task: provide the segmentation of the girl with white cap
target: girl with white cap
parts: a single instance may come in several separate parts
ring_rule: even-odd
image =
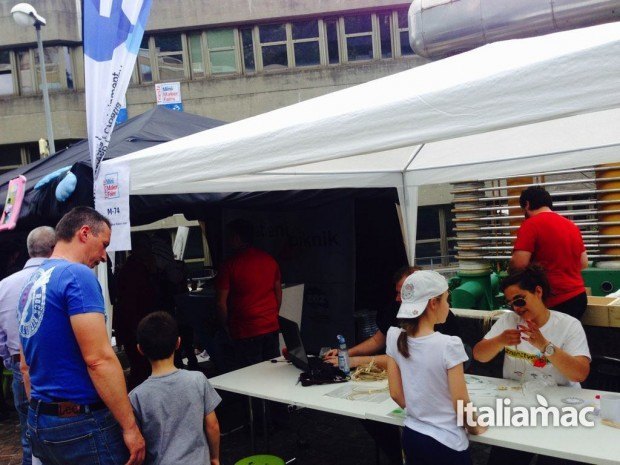
[[[386,347],[390,395],[406,412],[402,442],[407,464],[468,465],[472,463],[468,449],[469,443],[465,429],[457,425],[457,401],[462,400],[464,405],[469,402],[462,363],[468,360],[462,341],[458,337],[444,335],[433,330],[435,325],[445,322],[449,312],[448,297],[448,285],[444,277],[434,271],[422,270],[410,275],[405,281],[401,289],[401,304],[397,317],[400,321],[402,329],[393,327],[388,330]],[[476,425],[467,427],[472,434],[481,434],[486,428]]]

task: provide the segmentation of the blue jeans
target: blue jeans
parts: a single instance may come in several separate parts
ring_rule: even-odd
[[[469,449],[461,451],[454,450],[431,437],[420,433],[404,426],[402,437],[402,444],[405,455],[405,465],[472,465]]]
[[[25,390],[19,362],[11,363],[11,368],[13,375],[12,389],[15,408],[18,414],[20,425],[20,438],[23,452],[22,465],[31,465],[32,461],[31,457],[32,453],[30,445],[26,437],[27,424],[28,406],[28,401]]]
[[[30,407],[28,413],[28,425],[27,436],[35,456],[39,458],[46,465],[124,465],[129,458],[129,454],[124,443],[121,429],[109,410],[103,409],[71,417],[63,417],[39,414],[38,410]]]

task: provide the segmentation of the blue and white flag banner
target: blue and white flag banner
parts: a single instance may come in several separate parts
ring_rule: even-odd
[[[95,184],[99,175],[100,164],[105,156],[116,119],[121,109],[120,101],[127,89],[135,62],[143,36],[152,0],[84,0],[84,41],[86,108],[89,144],[93,169],[93,177]]]

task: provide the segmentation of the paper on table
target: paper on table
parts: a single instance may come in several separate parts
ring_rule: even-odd
[[[481,378],[476,376],[469,375],[465,375],[466,383],[468,391],[482,391],[497,392],[497,385],[486,379]]]
[[[325,394],[327,396],[337,398],[360,401],[379,403],[389,399],[389,393],[387,390],[387,386],[381,386],[373,385],[363,386],[347,384]]]

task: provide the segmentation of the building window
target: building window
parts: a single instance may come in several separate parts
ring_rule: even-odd
[[[379,24],[380,42],[381,46],[381,58],[393,58],[393,53],[391,27],[391,14],[387,13],[382,13],[377,15],[378,20]]]
[[[344,33],[346,45],[347,61],[363,61],[373,59],[373,38],[372,17],[369,13],[365,15],[357,15],[344,17]]]
[[[19,75],[19,83],[20,93],[23,95],[31,94],[36,92],[36,87],[35,89],[33,70],[31,64],[32,55],[30,50],[25,50],[17,52]]]
[[[13,66],[11,56],[12,55],[10,51],[0,51],[0,95],[11,95],[15,93],[14,79]]]
[[[64,64],[66,87],[69,89],[74,89],[75,87],[74,82],[73,63],[69,47],[61,47],[62,51],[64,55]]]
[[[0,175],[17,168],[26,162],[23,151],[20,145],[14,144],[2,146],[2,149],[0,157]]]
[[[235,36],[235,31],[232,29],[217,29],[207,31],[207,44],[211,74],[236,73],[238,69],[237,62]]]
[[[75,89],[72,57],[70,48],[63,46],[44,47],[46,79],[49,91],[71,89]],[[16,53],[20,94],[25,95],[35,93],[42,89],[42,78],[40,70],[38,52],[35,48],[28,50],[21,50]]]
[[[188,43],[190,63],[191,75],[192,79],[197,79],[204,78],[206,74],[203,57],[202,44],[202,33],[188,35]]]
[[[41,155],[39,151],[39,146],[38,142],[34,143],[25,144],[24,149],[26,153],[27,157],[27,163],[31,163],[37,161],[41,159]],[[64,147],[61,148],[61,141],[55,141],[56,150],[57,152],[63,149]]]
[[[275,70],[284,69],[288,68],[287,33],[285,24],[259,25],[259,34],[260,56],[262,60],[262,70]]]
[[[44,51],[46,78],[48,86],[48,90],[52,91],[62,89],[63,87],[61,80],[61,68],[63,67],[60,62],[64,62],[64,57],[60,52],[60,47],[46,47]],[[35,61],[38,88],[42,90],[42,82],[41,71],[39,60],[39,54],[33,50]]]
[[[155,36],[155,47],[157,59],[159,78],[160,81],[176,81],[185,79],[184,59],[183,48],[183,42],[181,34],[163,34]]]
[[[321,61],[320,57],[319,34],[319,22],[316,20],[309,20],[311,21],[295,22],[291,24],[292,39],[294,54],[295,66],[299,67],[316,66],[320,65]]]
[[[402,10],[397,12],[397,26],[398,36],[400,44],[400,56],[406,56],[413,55],[414,53],[409,43],[408,15],[406,10]]]
[[[330,64],[340,64],[340,57],[338,35],[338,19],[334,18],[335,19],[329,19],[325,21],[326,35],[327,44],[328,62]]]
[[[143,36],[138,55],[137,59],[138,67],[139,79],[141,83],[148,83],[153,82],[152,68],[151,65],[149,45],[150,38],[147,36]]]
[[[243,60],[243,69],[246,74],[253,74],[256,70],[254,50],[253,32],[253,28],[242,28],[240,31],[242,48]]]

